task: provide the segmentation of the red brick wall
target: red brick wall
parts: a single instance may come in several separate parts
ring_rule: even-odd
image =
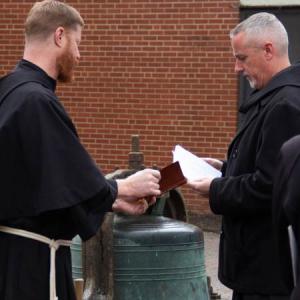
[[[118,0],[75,0],[67,2],[79,10],[86,22],[81,45],[81,62],[76,72],[76,81],[70,85],[59,85],[58,94],[73,118],[82,140],[95,160],[105,173],[111,172],[116,168],[126,168],[132,134],[139,134],[146,165],[163,167],[171,161],[171,149],[178,143],[200,156],[213,156],[221,159],[225,157],[227,146],[236,131],[237,113],[237,81],[233,69],[233,61],[228,34],[230,29],[239,21],[238,0]],[[1,76],[12,68],[17,60],[22,57],[23,41],[23,24],[26,15],[33,2],[28,0],[18,1],[9,0],[0,2],[0,70]],[[207,203],[190,191],[183,189],[184,195],[191,213],[197,214],[209,211]]]

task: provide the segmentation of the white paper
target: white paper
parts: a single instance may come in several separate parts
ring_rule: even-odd
[[[217,177],[221,177],[221,172],[210,165],[201,158],[193,154],[185,149],[180,145],[176,145],[173,154],[173,162],[178,161],[184,176],[190,181],[198,180],[202,178],[208,177],[213,178]]]

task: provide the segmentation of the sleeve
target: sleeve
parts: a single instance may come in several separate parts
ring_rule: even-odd
[[[112,211],[113,200],[116,196],[117,190],[117,185],[115,181],[110,181],[111,193],[115,197],[108,197],[99,193],[90,199],[84,202],[69,209],[69,214],[74,231],[75,234],[79,234],[83,241],[87,240],[96,234],[102,223],[104,219],[105,213]]]
[[[274,177],[274,183],[272,205],[272,218],[275,247],[274,251],[278,252],[279,265],[282,282],[285,282],[286,286],[291,290],[293,286],[292,269],[292,263],[290,255],[290,251],[288,229],[289,224],[291,224],[291,218],[287,216],[285,208],[286,203],[295,202],[293,201],[299,202],[300,193],[297,185],[299,185],[300,159],[299,161],[300,153],[299,149],[300,143],[300,136],[297,136],[285,142],[281,149],[278,160]],[[293,221],[293,228],[297,241],[299,241],[299,218],[298,216],[295,223]],[[299,208],[294,210],[294,214],[299,216]],[[299,242],[298,242],[298,249],[299,247]]]
[[[296,228],[300,229],[300,191],[299,187],[300,181],[299,183],[300,173],[300,150],[297,149],[297,157],[295,161],[291,171],[288,175],[288,180],[286,180],[286,186],[284,186],[284,198],[280,200],[289,224],[293,225]],[[298,234],[300,234],[300,230],[298,230]],[[298,240],[300,241],[300,237]]]
[[[74,206],[94,197],[98,194],[104,202],[111,204],[116,196],[115,189],[105,178],[93,160],[79,141],[75,128],[70,119],[54,95],[52,96],[47,94],[34,92],[27,96],[26,100],[21,107],[17,119],[20,139],[20,148],[22,152],[23,162],[26,172],[26,176],[27,185],[30,186],[31,209],[37,214],[46,211],[66,208]]]
[[[221,170],[222,176],[224,177],[226,172],[227,166],[227,161],[223,161],[223,164]]]
[[[255,160],[255,171],[252,173],[247,173],[236,176],[232,176],[214,179],[211,185],[209,194],[210,202],[210,207],[215,214],[238,216],[259,215],[271,215],[272,193],[272,182],[277,160],[278,153],[280,148],[284,142],[293,136],[300,133],[300,108],[293,104],[299,102],[299,99],[291,97],[288,101],[280,101],[267,113],[260,132]]]

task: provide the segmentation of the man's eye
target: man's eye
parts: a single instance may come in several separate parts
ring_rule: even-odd
[[[238,56],[237,59],[242,62],[244,62],[246,60],[247,56]]]

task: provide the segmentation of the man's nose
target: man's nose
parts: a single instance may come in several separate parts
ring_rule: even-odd
[[[243,71],[244,69],[242,63],[238,60],[236,60],[235,63],[234,71],[237,73],[239,73]]]
[[[76,55],[76,60],[79,61],[80,59],[80,52],[81,51],[77,50]]]

